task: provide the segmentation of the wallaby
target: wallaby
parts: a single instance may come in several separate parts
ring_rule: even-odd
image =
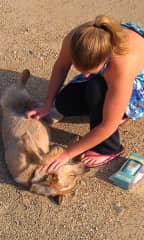
[[[64,149],[58,146],[54,148],[50,151],[50,136],[49,129],[40,121],[33,118],[26,118],[25,112],[36,107],[36,103],[32,99],[32,98],[26,89],[26,83],[30,76],[29,70],[24,70],[21,75],[20,79],[17,81],[16,86],[11,86],[5,90],[1,97],[0,102],[2,110],[2,134],[5,151],[5,160],[10,173],[13,177],[16,182],[26,186],[32,191],[42,195],[51,196],[62,196],[66,194],[72,190],[76,184],[77,177],[84,173],[86,169],[82,163],[70,163],[60,167],[56,173],[51,174],[45,173],[42,177],[39,169],[40,167],[57,156]]]

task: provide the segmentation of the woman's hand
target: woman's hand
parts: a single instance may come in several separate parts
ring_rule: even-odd
[[[26,113],[26,117],[29,118],[34,118],[38,120],[45,116],[49,113],[49,109],[48,106],[44,105],[42,107],[36,108],[27,112]]]
[[[66,150],[64,152],[63,150],[63,154],[62,152],[56,159],[53,159],[53,160],[49,162],[49,160],[47,160],[45,166],[42,166],[40,169],[39,167],[39,171],[42,173],[40,174],[45,173],[47,173],[45,172],[50,173],[55,172],[57,170],[62,166],[69,162],[70,159],[68,154]]]

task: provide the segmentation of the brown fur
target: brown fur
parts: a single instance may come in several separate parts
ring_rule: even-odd
[[[42,176],[41,172],[39,171],[39,167],[47,161],[51,161],[64,149],[58,146],[54,148],[49,152],[49,133],[46,128],[42,122],[32,118],[29,119],[25,117],[25,112],[35,107],[35,105],[25,87],[27,81],[30,76],[30,72],[28,70],[24,70],[19,81],[17,83],[15,87],[11,86],[3,93],[0,101],[2,110],[3,117],[2,122],[2,133],[5,151],[5,160],[9,170],[11,174],[16,182],[27,186],[31,185],[30,190],[39,194],[50,196],[64,195],[71,191],[75,187],[78,176],[85,172],[85,168],[82,163],[74,164],[67,164],[59,168],[55,174],[48,174],[46,173]]]

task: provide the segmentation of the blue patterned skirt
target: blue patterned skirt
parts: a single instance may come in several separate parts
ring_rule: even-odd
[[[144,116],[144,66],[143,68],[139,74],[137,76],[134,81],[133,87],[132,94],[127,107],[126,110],[126,112],[127,116],[133,119],[136,119]],[[121,25],[128,28],[131,29],[139,34],[144,37],[144,30],[139,26],[132,22],[129,22],[125,24],[123,24]]]

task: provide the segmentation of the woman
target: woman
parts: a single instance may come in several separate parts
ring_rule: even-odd
[[[31,111],[27,113],[27,117],[34,117],[39,120],[50,112],[54,99],[56,108],[59,112],[65,116],[70,116],[88,114],[90,118],[90,132],[85,135],[81,140],[67,147],[63,153],[50,165],[46,165],[44,170],[50,171],[54,171],[74,157],[78,156],[81,161],[89,167],[94,167],[102,165],[113,159],[124,151],[120,143],[118,129],[120,122],[126,118],[131,118],[135,119],[144,115],[144,63],[144,31],[139,27],[130,22],[126,24],[121,24],[109,17],[105,16],[97,16],[94,22],[89,22],[77,27],[69,33],[64,39],[60,53],[54,65],[52,73],[46,101],[43,107]],[[73,81],[60,90],[71,67],[72,64],[81,74],[75,77]]]

